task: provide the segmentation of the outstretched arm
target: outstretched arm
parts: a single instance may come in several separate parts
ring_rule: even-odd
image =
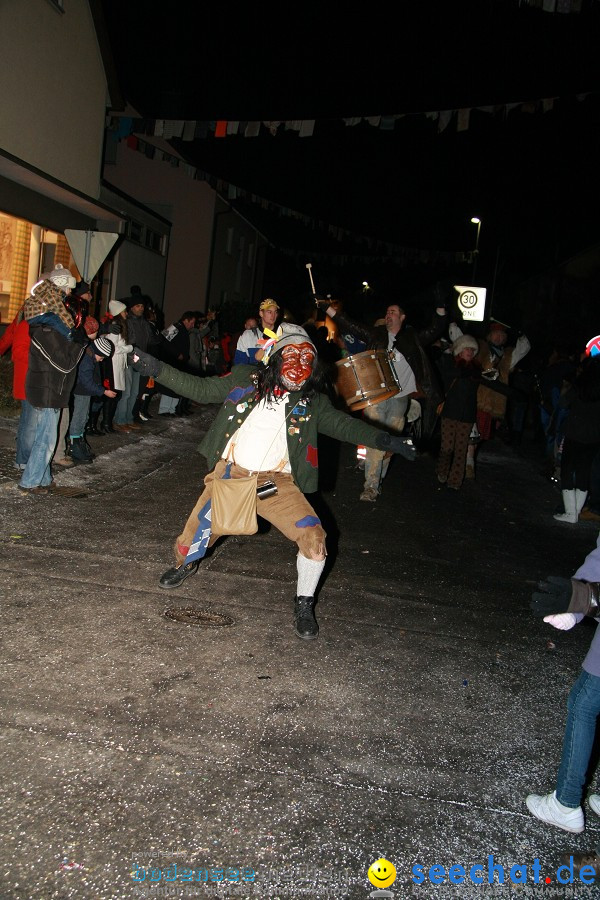
[[[133,351],[128,357],[129,364],[143,375],[154,377],[158,383],[173,390],[179,395],[201,403],[222,403],[233,386],[231,378],[231,373],[225,376],[202,377],[181,371],[134,347]]]
[[[411,439],[389,433],[374,426],[362,420],[356,419],[343,411],[335,409],[326,395],[320,394],[313,402],[318,410],[318,431],[338,440],[356,444],[363,444],[368,447],[401,455],[412,462],[416,457],[416,449]]]

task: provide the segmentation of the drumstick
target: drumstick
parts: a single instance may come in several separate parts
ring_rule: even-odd
[[[312,274],[312,264],[307,262],[306,267],[308,270],[310,280],[313,294],[314,295],[316,301],[316,293],[313,279]]]

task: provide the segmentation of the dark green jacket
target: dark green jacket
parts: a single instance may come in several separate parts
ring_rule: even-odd
[[[294,480],[303,493],[312,493],[318,489],[318,432],[342,441],[375,448],[377,436],[381,433],[377,428],[336,409],[325,394],[318,394],[307,404],[302,404],[302,391],[290,393],[287,408],[287,441],[290,464]],[[228,376],[200,377],[182,372],[166,364],[162,364],[158,381],[178,394],[200,403],[222,403],[221,407],[212,425],[199,446],[199,451],[206,457],[210,470],[217,464],[230,437],[240,426],[257,403],[256,389],[252,377],[257,367],[246,365],[234,366]]]

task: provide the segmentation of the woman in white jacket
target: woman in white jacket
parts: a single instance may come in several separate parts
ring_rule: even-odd
[[[127,356],[133,349],[132,345],[127,342],[127,307],[120,301],[110,301],[109,306],[109,311],[113,317],[105,336],[114,344],[115,349],[112,358],[103,363],[103,379],[109,382],[108,386],[117,392],[117,396],[113,398],[105,398],[103,405],[103,417],[102,426],[105,432],[116,433],[112,422],[121,393],[126,389],[128,369]]]

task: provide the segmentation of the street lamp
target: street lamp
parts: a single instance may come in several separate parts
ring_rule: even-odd
[[[473,255],[473,260],[472,279],[474,285],[475,283],[475,276],[476,272],[479,249],[479,241],[481,225],[481,219],[478,217],[471,217],[470,222],[477,225],[476,240],[475,247]]]

